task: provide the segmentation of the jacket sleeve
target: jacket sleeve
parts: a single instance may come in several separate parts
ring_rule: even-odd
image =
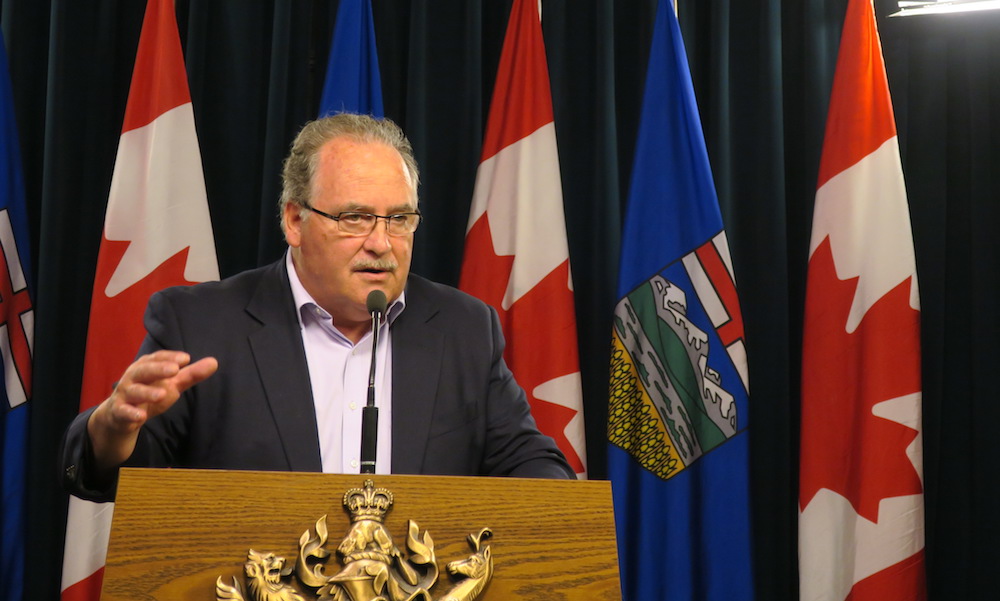
[[[117,480],[117,473],[100,479],[93,466],[94,460],[89,436],[87,432],[87,422],[95,408],[91,408],[78,415],[69,426],[63,437],[60,449],[60,478],[66,491],[85,500],[97,502],[113,501]]]
[[[515,380],[503,357],[505,343],[496,310],[489,307],[492,348],[489,389],[486,405],[486,442],[482,469],[486,474],[500,476],[575,479],[575,474],[553,439],[539,432],[524,391]]]
[[[97,407],[93,407],[79,414],[71,423],[64,434],[60,449],[60,478],[66,491],[83,499],[96,502],[113,502],[117,485],[117,469],[107,474],[100,474],[96,467],[87,425],[90,416]],[[165,336],[169,338],[169,325],[173,320],[167,303],[159,292],[151,298],[144,317],[147,335],[140,348],[137,357],[165,348],[160,341]],[[162,427],[158,436],[151,436],[148,428],[144,426],[140,432],[133,455],[122,465],[129,466],[163,466],[172,464],[169,450],[173,445],[162,437]]]

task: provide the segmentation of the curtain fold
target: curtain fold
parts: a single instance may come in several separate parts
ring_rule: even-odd
[[[995,339],[1000,323],[995,307],[1000,281],[996,267],[1000,258],[1000,245],[996,233],[1000,218],[998,160],[1000,156],[1000,124],[994,113],[1000,102],[1000,12],[989,12],[928,17],[885,18],[894,3],[883,0],[876,2],[890,86],[895,108],[912,222],[923,312],[924,406],[924,442],[928,587],[930,599],[986,598],[995,588],[989,567],[997,562],[996,536],[1000,533],[1000,521],[989,507],[1000,492],[991,441],[992,427],[1000,417],[992,381],[998,356]]]

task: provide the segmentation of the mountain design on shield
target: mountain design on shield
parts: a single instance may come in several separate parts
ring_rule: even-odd
[[[711,249],[711,241],[640,285],[618,303],[614,318],[609,416],[609,441],[630,454],[645,468],[664,479],[670,478],[734,436],[739,430],[737,398],[747,395],[743,346],[742,326],[738,305],[724,313],[724,284],[733,282],[720,282],[711,269],[691,269],[704,263],[706,248]],[[731,336],[734,325],[738,328],[738,336]]]

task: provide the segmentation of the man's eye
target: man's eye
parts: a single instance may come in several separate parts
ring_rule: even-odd
[[[343,213],[340,215],[340,219],[345,222],[351,224],[360,224],[369,222],[374,216],[366,214],[360,213]]]
[[[389,216],[390,221],[397,223],[404,223],[408,221],[409,216],[404,214],[395,214]]]

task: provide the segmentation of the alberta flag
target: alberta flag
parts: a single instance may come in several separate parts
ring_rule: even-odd
[[[24,595],[25,494],[29,401],[31,394],[32,356],[34,316],[29,284],[31,279],[29,244],[23,179],[5,46],[0,34],[0,349],[4,386],[0,395],[0,445],[2,449],[2,462],[0,475],[2,536],[0,550],[0,598],[11,601],[20,601]]]
[[[93,291],[81,396],[81,411],[97,405],[109,395],[113,385],[133,359],[145,334],[142,317],[150,295],[165,287],[219,279],[219,275],[192,105],[172,0],[148,0],[111,185]],[[113,507],[112,503],[92,503],[74,497],[70,499],[62,583],[62,601],[90,601],[99,598]]]
[[[319,114],[321,117],[341,112],[367,114],[381,119],[384,115],[379,68],[371,4],[370,0],[340,0],[331,46]]]
[[[613,490],[624,601],[728,601],[753,599],[748,488],[748,372],[742,320],[730,256],[678,23],[669,0],[661,0],[656,18],[623,237],[618,302],[613,325],[608,436],[610,444],[608,461]]]

